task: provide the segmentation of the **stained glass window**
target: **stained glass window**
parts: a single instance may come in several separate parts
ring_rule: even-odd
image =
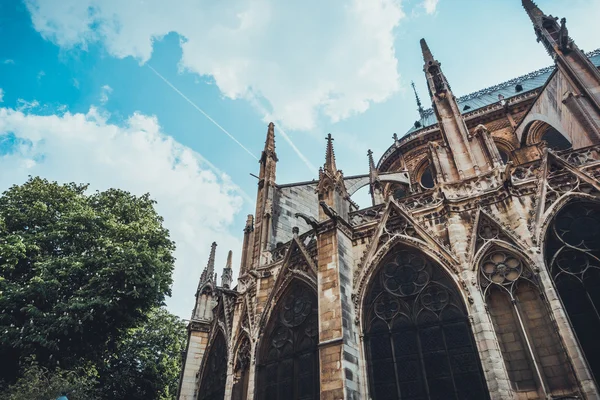
[[[451,279],[441,268],[419,252],[408,250],[398,250],[390,254],[384,261],[375,276],[367,294],[365,309],[366,322],[365,333],[370,391],[373,400],[392,399],[487,399],[488,395],[477,350],[475,346],[465,307]]]
[[[225,390],[227,367],[227,346],[223,335],[219,332],[216,336],[209,350],[207,361],[204,366],[203,373],[198,396],[198,400],[223,400],[225,395]]]
[[[588,202],[575,202],[566,206],[558,213],[549,229],[545,251],[546,262],[559,294],[596,381],[600,383],[600,343],[597,339],[600,335],[600,317],[599,313],[600,301],[600,205]]]
[[[319,399],[318,344],[318,334],[317,301],[315,292],[303,284],[296,282],[290,286],[273,311],[270,322],[263,336],[257,368],[257,399],[278,400],[276,399],[303,400]]]

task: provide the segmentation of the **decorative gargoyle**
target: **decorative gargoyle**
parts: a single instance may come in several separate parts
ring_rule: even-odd
[[[339,219],[339,216],[335,210],[328,205],[327,205],[325,201],[320,201],[319,203],[325,214],[333,220],[336,221]]]
[[[300,218],[302,219],[315,230],[317,230],[319,223],[314,217],[306,215],[307,214],[301,213],[295,213],[295,218]]]

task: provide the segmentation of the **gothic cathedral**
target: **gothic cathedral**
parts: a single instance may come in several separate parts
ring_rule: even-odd
[[[345,177],[336,165],[332,136],[327,137],[325,162],[316,181],[283,184],[276,182],[277,159],[273,124],[269,125],[260,164],[256,211],[245,223],[238,284],[232,285],[231,253],[218,286],[214,268],[215,242],[197,290],[178,396],[180,400],[444,399],[600,399],[600,68],[600,51],[584,54],[569,36],[565,21],[543,13],[531,0],[521,0],[538,37],[554,61],[555,65],[457,99],[442,69],[424,39],[421,45],[432,108],[424,110],[418,101],[420,118],[403,137],[397,137],[376,164],[369,150],[369,171],[363,175]],[[361,210],[349,196],[368,184],[373,206]]]

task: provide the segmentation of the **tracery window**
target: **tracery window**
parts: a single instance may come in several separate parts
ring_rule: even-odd
[[[232,400],[245,400],[247,397],[250,361],[251,346],[248,338],[245,334],[240,342],[239,346],[238,346],[236,358],[234,366],[234,383],[232,391]]]
[[[575,202],[567,205],[556,216],[548,231],[545,253],[547,266],[569,318],[596,382],[600,384],[600,343],[598,339],[600,332],[600,205],[589,202]]]
[[[400,249],[392,252],[383,262],[376,273],[366,296],[365,311],[365,340],[370,389],[370,394],[374,400],[391,399],[484,399],[488,397],[479,358],[464,305],[450,277],[437,265],[417,251]]]
[[[286,291],[273,311],[270,322],[263,336],[257,368],[257,399],[275,400],[279,399],[300,400],[319,399],[318,340],[317,300],[315,292],[302,283],[295,282]]]
[[[198,400],[223,400],[225,395],[225,390],[227,367],[227,346],[223,334],[219,331],[210,347],[206,364],[204,365],[202,378],[198,395]]]
[[[522,398],[545,398],[549,396],[573,394],[577,389],[562,343],[553,325],[548,308],[542,297],[537,277],[521,257],[506,249],[497,247],[490,250],[482,259],[480,270],[480,282],[510,380],[515,391],[522,394]]]

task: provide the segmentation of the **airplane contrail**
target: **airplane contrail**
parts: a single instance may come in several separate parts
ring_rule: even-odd
[[[283,137],[292,148],[301,160],[302,160],[312,173],[316,173],[314,172],[318,170],[318,168],[314,166],[294,144],[291,139],[285,131],[280,128],[276,125],[276,129],[281,133]]]
[[[191,100],[186,96],[164,77],[149,64],[146,64],[152,71],[168,85],[176,92],[181,96],[191,105],[196,109],[223,132],[228,136],[243,149],[256,160],[258,159],[252,152],[241,143],[231,134],[212,118],[204,111]]]

